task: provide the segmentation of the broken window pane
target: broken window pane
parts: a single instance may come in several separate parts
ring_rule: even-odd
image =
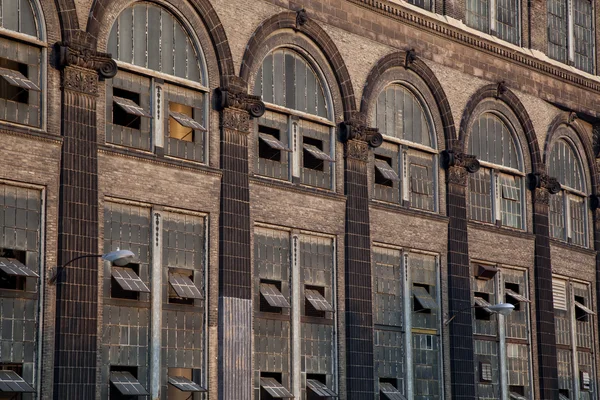
[[[489,223],[493,222],[492,208],[491,177],[491,170],[484,168],[480,168],[480,170],[469,175],[469,186],[470,202],[469,204],[470,218],[476,220]]]
[[[410,184],[409,188],[410,194],[410,203],[411,207],[428,211],[435,211],[434,172],[434,167],[433,156],[430,154],[413,150],[409,150],[404,157],[409,157],[409,170]]]
[[[301,178],[303,184],[324,188],[331,188],[332,176],[334,158],[331,154],[331,134],[330,127],[305,120],[300,120],[300,129],[302,136],[302,153],[301,157],[302,161]]]
[[[501,194],[501,217],[502,225],[521,229],[522,225],[521,188],[521,179],[513,176],[503,174],[500,176],[502,193]]]
[[[206,132],[204,104],[205,100],[205,94],[175,85],[165,85],[166,100],[168,101],[168,116],[165,120],[165,146],[166,154],[176,157],[201,162],[205,161]]]

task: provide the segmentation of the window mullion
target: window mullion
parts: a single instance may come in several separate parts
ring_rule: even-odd
[[[565,226],[566,241],[567,241],[572,238],[572,230],[571,209],[570,204],[571,200],[569,195],[568,194],[568,193],[563,191],[563,193],[561,193],[564,197],[564,214],[566,219]]]
[[[406,388],[407,398],[411,400],[414,396],[414,392],[412,352],[412,313],[408,310],[412,310],[411,291],[410,283],[411,282],[408,253],[404,252],[403,256],[404,282],[402,283],[404,286],[404,310],[405,320],[403,325],[405,333],[405,350]]]
[[[410,202],[410,195],[409,190],[410,186],[409,166],[409,162],[410,162],[407,149],[402,146],[400,146],[401,151],[402,163],[401,162],[402,168],[402,186],[401,193],[403,201]]]
[[[302,150],[300,147],[299,121],[297,117],[290,116],[288,125],[291,132],[291,138],[292,160],[292,178],[300,178],[301,162],[300,155]]]
[[[156,79],[151,79],[151,87],[153,87],[151,101],[151,105],[153,112],[153,119],[151,122],[151,136],[154,147],[164,148],[164,110],[167,103],[164,97],[164,88],[162,83],[158,83]]]
[[[492,184],[493,209],[493,213],[495,220],[494,222],[501,221],[501,190],[499,182],[500,175],[496,170],[491,170]]]
[[[577,347],[576,322],[574,308],[575,310],[573,283],[568,281],[567,286],[568,290],[567,303],[569,315],[570,328],[571,342],[571,356],[573,379],[573,391],[575,395],[574,398],[579,399],[580,398],[579,375],[579,368],[577,356]]]
[[[492,35],[496,35],[497,31],[497,0],[490,0],[489,4],[490,10],[490,32]]]
[[[498,313],[498,328],[499,352],[500,383],[501,397],[504,400],[509,400],[509,394],[507,382],[508,382],[507,359],[506,336],[505,327],[506,323],[504,315]],[[496,303],[503,302],[504,296],[504,280],[500,268],[495,278],[496,290]]]
[[[575,59],[574,33],[574,19],[573,0],[567,0],[567,29],[568,33],[567,36],[567,42],[568,60],[571,65],[574,63]]]
[[[150,345],[151,360],[150,367],[150,381],[151,383],[150,392],[153,398],[159,396],[162,368],[162,343],[161,339],[162,329],[162,304],[163,298],[162,294],[163,244],[163,222],[161,213],[154,209],[151,222],[152,226],[152,231],[156,233],[156,240],[152,240],[153,246],[152,250],[151,277],[151,290],[154,295],[151,298],[151,335],[152,339]]]
[[[291,284],[291,338],[292,360],[290,374],[292,385],[292,392],[296,398],[301,398],[301,368],[298,368],[301,364],[301,308],[303,304],[303,300],[301,284],[301,273],[300,269],[302,265],[300,261],[299,235],[293,232],[292,237]]]

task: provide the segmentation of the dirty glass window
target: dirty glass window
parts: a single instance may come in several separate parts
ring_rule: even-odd
[[[553,282],[553,291],[557,350],[559,385],[559,393],[570,399],[592,399],[596,397],[596,386],[594,361],[593,320],[595,314],[589,284],[554,277]]]
[[[519,25],[519,0],[467,0],[466,5],[466,24],[471,27],[485,33],[491,34],[514,44],[519,44],[520,40]]]
[[[41,33],[38,29],[37,15],[33,5],[29,0],[0,0],[0,27],[10,31],[6,34],[0,35],[0,120],[38,128],[41,127],[41,107],[43,83],[42,78],[42,62],[45,51],[39,44],[37,40],[41,38]],[[22,34],[18,41],[12,38],[11,32]]]
[[[483,113],[473,124],[469,138],[469,152],[477,156],[481,163],[480,171],[469,176],[469,211],[471,219],[489,223],[495,223],[505,226],[522,229],[524,225],[523,219],[524,175],[518,150],[518,144],[507,124],[497,115],[490,113]]]
[[[392,84],[380,93],[376,102],[375,125],[384,136],[384,144],[375,150],[375,158],[373,166],[374,182],[373,190],[375,199],[390,202],[399,202],[406,206],[427,211],[437,211],[437,192],[436,188],[437,176],[437,148],[433,128],[429,117],[424,108],[423,103],[408,87],[398,84]]]
[[[530,326],[528,284],[526,271],[503,267],[475,265],[471,286],[474,307],[473,311],[475,351],[475,369],[477,373],[477,388],[478,398],[485,399],[531,397],[532,393],[531,370]],[[512,314],[503,318],[490,311],[487,307],[502,302],[510,303],[516,306]],[[504,369],[507,373],[507,380],[503,384],[500,375]],[[499,351],[506,347],[505,356]]]
[[[565,139],[559,139],[553,146],[548,163],[550,176],[557,178],[561,185],[562,190],[557,194],[551,196],[549,216],[550,222],[550,233],[554,238],[581,246],[588,246],[588,241],[586,188],[581,160],[572,144]]]
[[[202,163],[206,163],[208,95],[207,80],[202,51],[190,33],[178,19],[165,9],[155,4],[141,2],[124,9],[113,25],[108,42],[108,50],[119,63],[119,71],[113,79],[107,81],[106,102],[106,141],[110,143]]]
[[[267,111],[256,123],[257,139],[257,154],[258,174],[277,179],[294,181],[309,186],[330,189],[333,184],[333,172],[335,164],[332,115],[325,83],[316,69],[311,66],[307,59],[292,49],[277,49],[266,56],[256,76],[254,94],[260,96],[265,103]]]
[[[548,56],[563,63],[569,63],[577,68],[590,73],[594,73],[594,41],[593,18],[593,7],[590,0],[549,0],[547,4],[548,32]]]

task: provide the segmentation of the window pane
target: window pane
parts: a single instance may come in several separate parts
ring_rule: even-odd
[[[592,15],[592,6],[590,0],[573,0],[574,43],[575,51],[575,67],[592,74],[594,65],[593,61],[595,57],[594,52],[593,24]]]
[[[561,139],[556,142],[553,147],[548,161],[549,167],[549,172],[550,176],[557,178],[563,187],[565,186],[569,188],[584,192],[585,188],[580,158],[578,156],[573,147],[566,141]]]
[[[586,230],[585,205],[585,201],[583,198],[576,196],[569,196],[569,201],[571,224],[571,239],[572,243],[582,246],[586,246],[586,236],[587,228]]]
[[[429,11],[431,10],[431,0],[408,0],[409,3],[417,6],[421,8],[425,9]]]
[[[471,219],[489,223],[493,222],[492,209],[491,182],[491,173],[489,169],[482,168],[477,172],[469,175],[469,181],[470,205],[469,207]]]
[[[564,192],[554,195],[550,196],[550,203],[549,207],[550,219],[550,236],[557,239],[566,240],[565,231],[565,226],[564,203]]]
[[[567,62],[567,0],[547,0],[548,18],[548,56],[558,61],[563,62]]]
[[[119,49],[118,54],[113,54],[118,60],[179,77],[199,81],[204,84],[205,78],[200,72],[200,65],[202,65],[202,55],[197,52],[193,45],[189,35],[180,22],[164,8],[148,3],[132,5],[123,11],[112,28],[109,40],[111,44],[117,43]]]
[[[395,326],[399,328],[403,327],[403,274],[400,251],[382,248],[375,248],[373,253],[374,261],[374,277],[373,281],[374,303],[374,324],[380,325]]]
[[[501,175],[501,202],[500,206],[501,210],[501,217],[502,225],[517,228],[522,228],[521,192],[521,178],[505,175]]]
[[[466,5],[466,22],[467,26],[468,26],[486,33],[489,33],[489,12],[490,14],[489,5],[489,0],[467,0]]]
[[[427,153],[411,150],[406,153],[409,158],[409,179],[410,203],[411,207],[429,211],[435,211],[434,167],[433,156]]]
[[[508,127],[500,118],[493,114],[489,113],[485,113],[478,118],[474,123],[469,138],[469,150],[481,160],[511,168],[521,170],[516,142]]]
[[[327,155],[331,156],[331,130],[329,126],[319,124],[300,119],[300,132],[302,136],[302,145],[299,150],[302,151],[301,162],[301,183],[327,189],[331,188],[332,180],[333,163],[329,161],[315,157],[311,152],[306,150],[305,145],[313,146]]]
[[[395,84],[388,87],[380,93],[376,105],[376,119],[375,123],[380,132],[385,135],[421,144],[435,148],[435,141],[432,145],[432,129],[429,121],[418,98],[403,86]]]
[[[289,177],[289,153],[284,151],[273,150],[263,141],[258,138],[258,173],[262,175],[269,176],[275,178],[287,180]],[[288,122],[288,116],[270,111],[267,111],[263,116],[258,119],[258,134],[265,133],[272,136],[281,142],[285,147],[289,147]]]
[[[400,199],[400,191],[402,176],[400,169],[400,157],[399,146],[395,144],[387,142],[384,142],[384,144],[375,150],[375,162],[383,162],[388,165],[390,169],[396,172],[399,179],[398,181],[389,179],[391,176],[385,176],[377,167],[377,165],[373,165],[374,176],[373,195],[375,199],[397,203]]]
[[[518,14],[519,8],[519,0],[497,0],[496,22],[497,36],[502,39],[518,45],[519,41],[519,23],[518,25],[519,18]]]
[[[475,366],[477,374],[477,398],[486,400],[501,399],[499,379],[500,380],[498,343],[494,340],[474,340],[475,361],[476,360]],[[482,368],[491,370],[491,374],[482,374]]]
[[[167,115],[165,119],[165,149],[167,154],[172,156],[200,162],[205,162],[206,132],[201,129],[195,129],[189,123],[182,126],[183,119],[178,120],[172,116]],[[206,94],[181,87],[173,85],[165,85],[164,93],[168,104],[168,112],[176,112],[181,113],[204,128],[205,98]]]
[[[510,387],[506,389],[509,391],[511,386],[515,386],[522,387],[525,392],[525,398],[530,398],[530,386],[531,384],[529,370],[530,372],[530,366],[529,357],[530,359],[529,345],[512,343],[507,343],[506,353],[507,355],[507,386]]]
[[[557,351],[557,358],[558,376],[559,390],[563,391],[570,394],[569,398],[573,398],[574,393],[573,388],[573,365],[572,352],[566,349],[558,348]]]

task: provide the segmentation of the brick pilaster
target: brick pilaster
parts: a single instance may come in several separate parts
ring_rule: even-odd
[[[251,129],[250,116],[258,117],[264,113],[264,105],[258,97],[247,95],[245,85],[235,79],[231,79],[230,85],[217,91],[217,105],[220,110],[221,148],[220,164],[222,171],[219,246],[219,328],[218,336],[219,356],[219,400],[250,400],[252,396],[252,288],[250,251],[251,237],[249,195],[248,146],[248,135]]]
[[[448,238],[448,287],[449,317],[454,317],[449,325],[450,337],[450,354],[452,399],[476,399],[472,316],[471,309],[470,269],[468,243],[467,218],[467,206],[466,197],[468,182],[468,172],[476,172],[480,167],[475,157],[450,150],[443,153],[444,164],[447,169],[447,214],[449,219]]]
[[[554,311],[552,285],[552,275],[549,230],[549,201],[552,194],[560,191],[560,186],[556,180],[543,174],[530,174],[529,181],[533,188],[534,205],[533,210],[533,229],[535,236],[535,289],[536,295],[535,302],[536,308],[538,355],[538,370],[540,399],[558,400],[558,378]]]
[[[350,122],[342,125],[342,135],[346,137],[345,150],[345,188],[346,192],[345,289],[346,337],[346,370],[347,398],[371,400],[374,396],[373,322],[371,250],[367,173],[369,153],[369,142],[375,146],[381,145],[381,136],[376,130],[366,128],[358,122]]]
[[[116,74],[116,65],[109,55],[93,52],[83,53],[85,46],[63,44],[57,46],[60,56],[60,65],[62,69],[62,129],[63,141],[61,165],[58,246],[58,263],[64,265],[77,256],[98,254],[98,174],[97,151],[96,106],[99,75],[109,78]],[[96,394],[97,353],[98,277],[98,259],[86,258],[69,265],[60,275],[57,282],[54,372],[54,398],[64,400],[94,399]]]

